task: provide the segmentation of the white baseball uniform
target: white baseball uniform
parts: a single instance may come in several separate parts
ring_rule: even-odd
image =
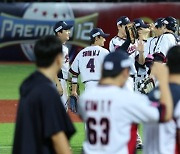
[[[68,97],[67,84],[67,80],[69,76],[69,53],[68,48],[64,45],[62,45],[63,57],[63,61],[61,70],[62,72],[63,78],[59,79],[63,90],[63,95],[61,97],[63,103],[66,109],[67,105]]]
[[[161,110],[156,107],[152,106],[148,98],[144,95],[132,92],[126,89],[115,86],[107,85],[99,85],[91,89],[85,91],[80,98],[79,107],[80,114],[87,126],[86,133],[86,139],[83,144],[83,149],[85,154],[131,154],[135,152],[136,148],[136,140],[137,124],[143,122],[158,122],[161,116]]]
[[[173,99],[174,107],[174,119],[176,120],[171,120],[168,122],[160,124],[145,124],[144,127],[144,149],[143,149],[145,154],[177,154],[175,153],[176,143],[176,129],[179,128],[180,128],[178,123],[180,116],[180,107],[179,103],[180,99],[180,86],[175,84],[170,84],[170,87]],[[156,89],[152,91],[149,95],[149,98],[153,101],[158,101],[160,98],[160,93],[158,89],[156,87]]]
[[[174,35],[170,33],[165,33],[163,34],[158,38],[157,43],[155,47],[155,54],[156,52],[158,53],[162,52],[164,55],[165,56],[166,56],[169,49],[174,46],[178,44],[177,43],[176,39]]]
[[[75,58],[71,66],[70,71],[71,73],[75,75],[79,75],[80,73],[82,83],[85,83],[85,89],[89,88],[87,87],[91,87],[96,86],[101,77],[101,69],[103,61],[106,55],[109,54],[109,51],[106,49],[102,47],[98,46],[88,46],[80,51]]]

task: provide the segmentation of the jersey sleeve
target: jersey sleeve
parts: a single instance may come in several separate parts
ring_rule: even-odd
[[[49,85],[45,86],[44,85],[43,92],[40,97],[41,100],[42,112],[43,126],[43,130],[44,136],[46,138],[50,138],[52,135],[62,131],[65,133],[68,139],[75,133],[75,130],[73,125],[69,117],[66,112],[58,94],[56,90],[56,89]]]
[[[79,54],[78,54],[71,65],[69,72],[76,76],[78,76],[80,74],[79,69]]]
[[[126,107],[126,112],[128,113],[129,119],[131,119],[131,122],[138,123],[145,122],[143,123],[149,122],[147,123],[152,122],[158,122],[160,119],[160,114],[161,116],[160,112],[161,112],[158,108],[158,107],[152,105],[150,101],[147,96],[143,96],[137,95],[131,100],[131,103],[127,106]]]
[[[109,50],[110,52],[114,52],[115,50],[114,44],[112,42],[113,39],[112,38],[109,44]]]

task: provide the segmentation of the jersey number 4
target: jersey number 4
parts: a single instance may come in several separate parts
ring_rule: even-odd
[[[90,68],[90,72],[95,72],[95,69],[94,58],[91,58],[88,62],[86,66],[86,68]]]
[[[87,134],[88,140],[90,144],[95,144],[100,141],[101,144],[106,145],[108,144],[109,140],[109,131],[110,127],[109,125],[109,121],[108,119],[104,117],[103,119],[102,117],[98,123],[95,118],[90,117],[89,119],[88,117],[87,124]],[[94,129],[94,128],[95,126],[103,128],[102,129],[102,131],[100,135],[96,133],[98,132]]]

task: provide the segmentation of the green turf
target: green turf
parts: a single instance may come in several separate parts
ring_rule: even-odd
[[[15,124],[13,123],[7,123],[3,124],[0,124],[0,154],[10,154],[11,152],[13,142],[13,138],[14,128]],[[76,128],[77,132],[72,138],[70,144],[71,142],[71,147],[74,154],[79,154],[81,152],[82,148],[82,143],[84,139],[84,127],[83,123],[74,123],[74,124]]]
[[[26,64],[25,65],[21,64],[0,64],[0,99],[18,99],[19,97],[19,86],[23,79],[29,75],[30,73],[34,71],[35,67],[34,65]]]

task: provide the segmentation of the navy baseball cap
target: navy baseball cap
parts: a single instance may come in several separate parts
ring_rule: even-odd
[[[104,37],[104,38],[109,36],[111,34],[108,34],[104,33],[102,29],[100,28],[95,28],[91,30],[90,35],[91,38],[95,38],[96,36],[100,36]]]
[[[165,24],[163,22],[164,18],[160,18],[156,19],[156,20],[154,24],[156,28],[159,28],[163,26]]]
[[[72,28],[73,26],[74,25],[69,25],[64,21],[60,21],[56,23],[53,30],[54,30],[55,33],[59,32],[61,30],[68,30]]]
[[[128,17],[127,16],[123,16],[117,19],[117,25],[125,25],[129,23],[130,23],[130,21]]]
[[[131,70],[133,62],[132,61],[129,57],[129,55],[123,50],[117,50],[119,51],[112,52],[108,54],[105,58],[103,63],[102,70],[103,77],[110,77],[118,75],[120,72],[126,68],[130,68]]]
[[[136,28],[142,28],[140,27],[144,28],[148,28],[150,27],[146,24],[144,22],[141,18],[137,18],[139,19],[135,19],[134,21]]]

